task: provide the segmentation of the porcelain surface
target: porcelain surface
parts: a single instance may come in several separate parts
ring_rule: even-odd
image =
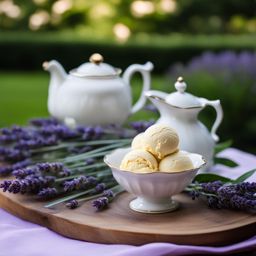
[[[114,124],[121,124],[125,122],[129,115],[135,113],[144,106],[146,99],[144,92],[150,89],[150,72],[153,68],[153,64],[149,61],[144,65],[134,64],[128,67],[124,72],[122,77],[120,76],[121,70],[115,68],[110,65],[103,62],[103,57],[97,53],[91,56],[90,61],[81,65],[77,68],[72,70],[67,74],[61,65],[55,60],[48,62],[44,62],[43,67],[45,70],[49,71],[51,76],[48,95],[48,110],[51,115],[69,125],[75,126],[77,124],[95,125]],[[135,72],[141,73],[143,80],[143,86],[141,95],[137,102],[132,107],[132,101],[130,81]]]
[[[147,213],[160,213],[172,211],[177,209],[178,203],[172,200],[172,196],[181,192],[193,179],[198,171],[205,163],[205,162],[201,155],[195,154],[188,154],[194,166],[193,170],[185,170],[181,172],[163,173],[164,172],[142,173],[136,173],[128,171],[120,170],[119,166],[125,154],[132,150],[129,148],[122,148],[114,151],[110,154],[106,156],[104,160],[106,164],[110,166],[114,177],[119,184],[130,193],[135,195],[137,198],[130,202],[130,208],[135,211]]]
[[[187,85],[180,77],[175,84],[176,92],[169,94],[160,91],[152,90],[146,92],[145,94],[150,101],[156,106],[160,113],[160,117],[156,122],[159,123],[168,125],[176,130],[180,138],[180,142],[179,146],[181,150],[196,153],[203,155],[207,162],[207,165],[201,171],[207,171],[213,164],[213,159],[215,143],[218,142],[219,138],[216,132],[223,119],[223,111],[219,100],[210,101],[204,98],[200,98],[185,92]],[[210,106],[214,108],[216,112],[216,119],[212,127],[210,133],[204,124],[198,120],[198,113],[207,106]]]

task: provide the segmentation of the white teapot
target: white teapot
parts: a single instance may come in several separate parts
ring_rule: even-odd
[[[190,152],[203,155],[207,163],[203,170],[204,172],[213,165],[213,158],[215,142],[219,140],[216,131],[220,124],[223,118],[223,111],[219,100],[210,101],[204,98],[195,97],[191,94],[185,92],[187,85],[180,76],[175,84],[176,92],[169,94],[159,91],[152,90],[145,93],[145,94],[158,109],[160,113],[160,117],[157,123],[163,123],[171,126],[178,132],[180,139],[180,149]],[[213,107],[216,111],[217,115],[216,119],[212,127],[210,133],[207,129],[198,119],[197,116],[202,109],[208,105]]]
[[[90,61],[81,65],[77,68],[72,70],[67,74],[61,65],[55,60],[43,63],[43,68],[49,71],[51,75],[48,98],[48,112],[54,117],[65,122],[66,124],[74,126],[77,124],[98,125],[103,124],[122,124],[127,118],[131,114],[135,113],[143,107],[146,101],[146,98],[143,92],[150,89],[150,72],[153,68],[153,64],[148,61],[145,65],[133,64],[127,68],[122,77],[120,77],[121,70],[114,68],[110,65],[103,62],[103,57],[97,53],[90,56]],[[141,95],[137,102],[132,107],[132,99],[130,85],[130,79],[135,72],[141,72],[143,79],[143,87]]]

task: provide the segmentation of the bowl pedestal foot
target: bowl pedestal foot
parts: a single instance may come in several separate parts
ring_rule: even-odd
[[[171,198],[157,199],[159,200],[154,199],[154,200],[146,198],[141,197],[137,197],[137,198],[131,201],[129,205],[131,209],[137,212],[146,213],[164,213],[173,211],[177,209],[179,205],[178,202],[175,201]]]

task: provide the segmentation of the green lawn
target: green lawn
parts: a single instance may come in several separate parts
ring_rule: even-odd
[[[7,126],[14,124],[26,124],[27,120],[34,117],[41,117],[48,116],[47,105],[47,98],[49,79],[49,74],[42,72],[0,72],[0,127]],[[154,76],[152,80],[152,88],[170,91],[172,87],[169,80],[168,82],[164,77]],[[132,83],[134,97],[135,99],[140,95],[141,81],[139,77],[135,77]],[[133,119],[147,119],[153,116],[150,112],[142,111],[130,118]]]

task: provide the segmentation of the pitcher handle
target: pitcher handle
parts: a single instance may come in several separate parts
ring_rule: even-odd
[[[133,106],[131,112],[133,114],[140,110],[145,104],[146,102],[146,98],[144,94],[144,92],[150,90],[150,86],[151,80],[150,72],[153,68],[153,64],[150,62],[145,63],[147,64],[142,65],[138,64],[134,64],[128,67],[124,73],[123,78],[127,85],[130,85],[130,82],[132,77],[135,72],[140,72],[142,76],[143,80],[143,86],[140,97],[139,98],[135,104]]]
[[[210,101],[206,99],[202,98],[200,99],[204,107],[205,106],[212,106],[215,110],[217,115],[214,123],[211,129],[211,135],[214,141],[217,142],[219,141],[219,137],[216,133],[217,130],[222,121],[223,117],[223,110],[219,100]]]

